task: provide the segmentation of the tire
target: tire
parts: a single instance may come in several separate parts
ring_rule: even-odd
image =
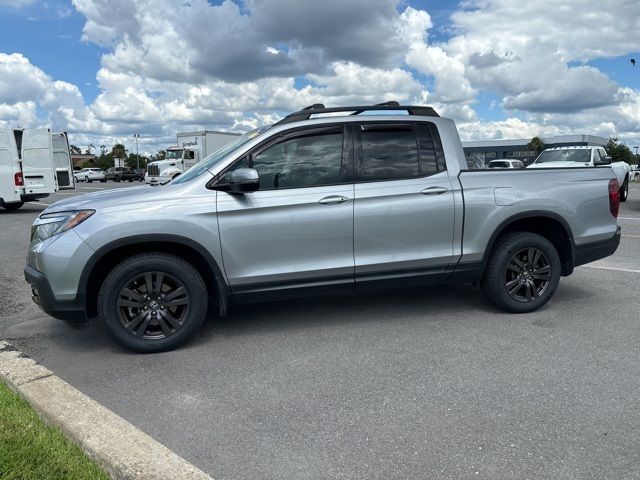
[[[561,271],[561,264],[559,255],[554,245],[542,236],[528,232],[513,232],[503,236],[496,242],[488,262],[481,284],[482,291],[487,300],[499,309],[514,313],[523,313],[535,311],[544,305],[553,295],[558,287]],[[533,269],[529,264],[529,252],[532,252],[535,263]]]
[[[626,202],[627,198],[628,198],[629,186],[629,179],[627,176],[619,190],[620,198],[620,202]]]
[[[2,204],[3,208],[9,211],[13,211],[17,210],[23,206],[25,202],[13,202],[11,203],[4,203]]]
[[[104,281],[98,296],[98,315],[104,322],[110,336],[118,343],[128,350],[144,353],[167,351],[178,347],[187,342],[203,323],[207,313],[208,295],[203,279],[194,267],[180,257],[160,252],[150,252],[135,255],[124,260],[111,271]],[[146,294],[148,281],[152,281],[152,297]],[[164,299],[165,294],[167,298],[181,289],[185,291],[173,299]],[[163,278],[160,293],[156,289],[155,280]],[[168,305],[173,302],[182,303],[172,306]],[[119,300],[125,304],[118,305]],[[126,326],[131,327],[132,333]]]
[[[130,178],[129,181],[131,183],[135,180],[132,178]]]
[[[89,177],[85,177],[85,181],[88,183],[92,183],[92,181],[93,180],[89,179]]]
[[[105,183],[108,181],[105,179],[100,180],[101,183]]]
[[[121,180],[122,179],[118,176],[115,176],[114,179],[115,182],[120,182]]]

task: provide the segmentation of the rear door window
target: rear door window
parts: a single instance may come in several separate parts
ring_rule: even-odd
[[[358,163],[358,179],[366,182],[408,179],[420,177],[420,166],[418,156],[418,146],[413,124],[370,124],[366,125],[360,125],[359,134],[361,141],[361,150]]]

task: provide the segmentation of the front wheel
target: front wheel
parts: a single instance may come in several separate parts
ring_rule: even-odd
[[[115,182],[120,182],[121,180],[122,179],[118,176],[115,176],[114,179]]]
[[[561,262],[557,251],[553,244],[542,236],[528,232],[514,232],[505,235],[496,243],[489,259],[481,285],[484,296],[494,305],[503,310],[514,313],[524,313],[534,311],[543,306],[553,295],[558,287],[561,270]]]
[[[24,202],[13,202],[11,203],[4,203],[2,204],[3,208],[9,211],[14,211],[20,208],[24,205]]]
[[[626,177],[619,191],[620,197],[620,201],[625,203],[628,197],[629,187],[629,179],[627,178]]]
[[[105,279],[99,294],[98,303],[98,315],[104,321],[110,336],[127,349],[138,352],[159,352],[173,349],[185,343],[200,327],[206,316],[208,299],[206,287],[202,278],[195,268],[180,257],[160,252],[153,252],[135,255],[118,264]]]
[[[85,177],[85,181],[88,183],[92,183],[92,181],[93,180],[89,179],[89,177]]]

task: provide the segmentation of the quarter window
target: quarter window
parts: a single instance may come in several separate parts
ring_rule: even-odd
[[[441,171],[446,170],[446,166],[438,134],[434,126],[422,124],[416,124],[416,133],[418,141],[418,147],[420,172],[421,176],[427,176]]]
[[[415,178],[420,176],[416,136],[412,125],[362,125],[360,134],[361,138],[362,152],[360,174],[361,179],[365,181],[394,180]]]
[[[260,190],[307,187],[336,184],[340,183],[340,176],[342,157],[343,135],[341,128],[329,131],[324,130],[322,133],[305,135],[282,141],[266,148],[252,158],[251,165],[260,175]]]

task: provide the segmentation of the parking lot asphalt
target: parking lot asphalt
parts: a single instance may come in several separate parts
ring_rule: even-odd
[[[22,276],[30,226],[43,207],[31,203],[16,212],[0,212],[0,237],[3,246],[0,270],[0,336],[46,366],[66,381],[137,426],[217,479],[504,478],[569,479],[640,478],[640,184],[634,183],[619,216],[624,235],[616,255],[577,269],[573,275],[562,279],[555,297],[540,311],[524,315],[503,314],[486,304],[478,288],[462,285],[293,300],[233,307],[223,320],[212,316],[195,339],[177,351],[151,355],[129,354],[109,340],[102,325],[95,323],[85,330],[74,330],[42,313],[30,301],[30,291]],[[135,184],[80,184],[79,193]],[[48,204],[69,194],[44,200]]]

